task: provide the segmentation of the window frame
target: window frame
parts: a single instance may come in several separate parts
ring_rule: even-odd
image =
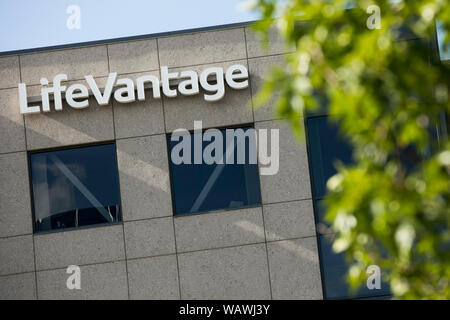
[[[202,210],[192,213],[188,212],[176,214],[176,207],[174,187],[173,181],[174,181],[173,171],[171,165],[171,158],[170,138],[173,132],[168,132],[170,133],[166,133],[167,155],[168,166],[169,170],[169,175],[171,195],[172,209],[172,217],[175,218],[182,217],[199,215],[211,213],[224,212],[229,211],[242,210],[261,207],[263,206],[261,184],[261,180],[259,162],[257,156],[257,162],[256,164],[257,168],[258,190],[257,190],[259,197],[259,203],[250,205],[228,208],[217,209],[209,210]],[[248,127],[255,129],[255,125],[254,121],[249,123],[246,123],[230,125],[214,126],[208,126],[202,128],[202,135],[206,130],[211,129],[223,130],[230,129],[236,129]],[[194,129],[186,130],[190,135],[194,134]]]
[[[31,208],[32,228],[32,234],[37,235],[55,233],[94,228],[110,226],[121,225],[123,224],[123,210],[122,206],[119,170],[117,152],[117,147],[116,140],[109,140],[105,141],[70,145],[45,148],[27,151],[28,178],[29,180],[29,191]],[[35,209],[34,192],[33,188],[32,171],[31,155],[35,154],[52,152],[57,151],[70,150],[88,147],[102,146],[104,145],[114,145],[114,160],[117,170],[116,175],[117,173],[118,202],[120,213],[118,221],[107,223],[101,223],[72,227],[44,230],[36,230]]]

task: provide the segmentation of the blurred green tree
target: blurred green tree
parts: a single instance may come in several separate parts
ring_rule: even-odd
[[[450,144],[448,139],[438,139],[430,133],[439,125],[443,113],[450,113],[448,94],[450,79],[449,64],[443,63],[436,48],[436,21],[440,22],[443,30],[450,30],[450,7],[446,0],[385,1],[305,0],[254,0],[250,7],[261,14],[261,19],[252,26],[261,33],[266,44],[270,29],[277,27],[287,46],[296,46],[297,50],[286,56],[286,66],[274,68],[256,97],[257,104],[263,104],[274,95],[277,115],[290,119],[295,135],[303,135],[303,114],[325,106],[354,148],[354,165],[338,166],[338,173],[327,181],[326,216],[335,234],[332,249],[336,252],[344,252],[349,264],[348,280],[353,289],[365,282],[368,265],[378,265],[385,273],[394,297],[402,299],[450,299],[450,204]],[[413,41],[400,41],[405,38],[421,39]],[[448,33],[442,46],[449,43]]]

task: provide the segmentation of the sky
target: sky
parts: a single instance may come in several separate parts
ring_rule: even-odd
[[[242,5],[246,0],[0,0],[0,53],[5,52],[38,48],[142,35],[177,31],[258,20],[258,13],[242,10]],[[445,50],[442,46],[443,38],[443,29],[438,35],[442,60],[450,59],[450,44]],[[79,8],[79,29],[73,17],[75,11],[67,11],[72,6]]]
[[[0,0],[0,52],[20,50],[116,38],[215,26],[257,20],[257,14],[241,10],[239,5],[244,0]],[[72,5],[77,5],[80,11],[80,28],[73,28],[75,23],[71,24],[72,29],[68,28],[67,21],[75,12],[67,13],[67,9]]]

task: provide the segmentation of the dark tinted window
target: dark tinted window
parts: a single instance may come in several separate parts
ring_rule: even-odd
[[[326,183],[328,179],[336,173],[336,169],[335,164],[337,160],[347,164],[351,163],[352,159],[352,151],[351,147],[340,135],[337,128],[333,123],[329,122],[328,117],[316,117],[307,119],[307,128],[309,147],[313,184],[313,196],[316,198],[325,196],[326,190]]]
[[[343,254],[337,254],[332,251],[331,244],[332,231],[324,220],[326,213],[325,199],[323,199],[326,195],[326,183],[328,179],[336,173],[336,169],[335,164],[339,161],[346,165],[352,163],[352,149],[350,144],[340,135],[337,125],[330,121],[329,116],[317,116],[308,118],[306,124],[307,128],[309,159],[312,176],[314,207],[320,246],[320,260],[322,271],[322,278],[324,289],[324,298],[329,299],[347,299],[351,298],[366,299],[382,299],[389,298],[390,290],[388,284],[381,282],[381,289],[370,289],[365,286],[360,288],[357,292],[351,292],[345,278],[347,273],[348,267]]]
[[[30,154],[31,171],[34,206],[35,232],[57,229],[70,228],[96,224],[113,223],[121,220],[120,201],[115,144],[92,146]]]
[[[381,289],[370,289],[363,285],[355,294],[350,291],[345,278],[348,268],[347,264],[342,254],[337,254],[332,251],[330,239],[325,236],[319,236],[320,246],[320,252],[323,282],[325,287],[325,297],[328,299],[338,299],[356,297],[368,297],[385,295],[390,293],[389,285],[384,282],[381,282]]]
[[[254,148],[256,141],[245,138],[245,163],[241,164],[237,164],[237,140],[235,137],[234,150],[234,164],[227,163],[223,164],[207,164],[203,161],[199,164],[194,164],[194,142],[200,133],[191,133],[191,164],[176,164],[170,159],[170,163],[173,199],[175,215],[209,211],[213,210],[237,208],[256,205],[261,203],[260,197],[259,178],[257,164],[250,163],[249,158],[249,148],[252,143]],[[172,150],[180,141],[171,141],[170,135],[168,138],[169,152],[171,156]],[[225,159],[226,145],[226,138],[225,129],[222,129],[223,143],[223,156]],[[202,150],[212,142],[209,141],[202,141]],[[254,128],[249,127],[241,128],[245,132]]]

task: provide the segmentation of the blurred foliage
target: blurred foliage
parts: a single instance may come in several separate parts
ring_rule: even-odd
[[[330,222],[335,235],[333,246],[334,252],[344,252],[349,264],[348,279],[353,289],[367,280],[366,267],[377,264],[383,271],[384,280],[388,281],[395,299],[450,299],[450,233],[449,229],[450,211],[449,199],[450,145],[448,139],[439,139],[431,133],[440,125],[439,120],[443,112],[450,113],[448,94],[450,79],[449,64],[441,63],[436,45],[436,21],[440,21],[445,30],[450,30],[450,5],[446,0],[384,1],[255,0],[250,7],[260,12],[262,19],[254,24],[266,43],[271,30],[276,27],[289,47],[296,46],[297,50],[286,56],[286,66],[275,68],[267,78],[256,100],[259,105],[274,96],[278,115],[289,119],[297,135],[303,135],[303,113],[326,108],[353,146],[355,163],[347,167],[340,165],[337,174],[328,180],[326,202],[328,209],[326,219]],[[369,29],[367,24],[375,16],[366,9],[375,4],[380,9],[381,29]]]

